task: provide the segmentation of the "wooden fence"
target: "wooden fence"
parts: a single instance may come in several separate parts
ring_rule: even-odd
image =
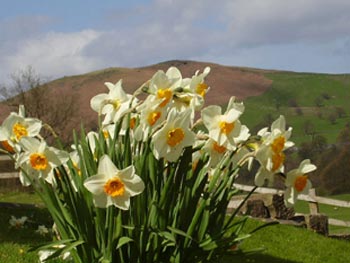
[[[344,201],[327,198],[315,195],[315,189],[310,189],[309,195],[299,195],[297,199],[305,201],[309,203],[310,215],[315,215],[319,214],[319,204],[323,204],[330,205],[336,207],[341,207],[350,208],[350,201]],[[8,170],[4,172],[0,170],[0,186],[6,186],[3,182],[7,181],[18,182],[18,172],[15,172],[14,169],[12,171]],[[284,194],[284,191],[270,188],[258,187],[255,191],[256,193],[265,194]],[[350,227],[350,221],[345,221],[332,218],[328,218],[328,224],[345,227]],[[244,191],[249,192],[255,187],[239,184],[233,185],[238,189]],[[4,155],[0,155],[0,163],[9,162],[11,163],[10,167],[13,167],[13,162],[8,156]],[[241,200],[237,200],[233,199],[230,203],[228,208],[232,210],[236,208],[240,204]]]
[[[319,204],[323,204],[330,205],[335,207],[339,207],[350,208],[350,202],[317,196],[316,197],[315,189],[310,189],[309,195],[302,195],[302,194],[298,196],[298,200],[305,201],[309,203],[310,215],[315,215],[319,214]],[[278,195],[284,194],[284,191],[275,189],[262,187],[258,187],[255,191],[256,193],[265,194],[280,194]],[[331,225],[347,227],[350,227],[350,221],[345,221],[332,218],[328,218],[328,223]],[[235,187],[240,190],[250,192],[255,187],[244,185],[238,184],[234,184]],[[236,208],[242,200],[232,200],[229,205],[229,208]]]

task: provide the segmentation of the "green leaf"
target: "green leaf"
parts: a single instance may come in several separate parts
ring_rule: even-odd
[[[185,232],[176,228],[175,228],[168,226],[167,228],[172,232],[179,235],[183,236],[191,240],[193,240],[193,238]]]
[[[208,239],[204,242],[199,245],[203,250],[207,251],[215,249],[219,246],[218,245],[216,241],[211,239],[210,237],[209,239]]]
[[[170,241],[174,243],[176,243],[176,240],[173,234],[169,232],[165,231],[161,231],[163,232],[159,232],[159,236],[163,237],[165,239]]]
[[[126,236],[123,236],[119,238],[117,244],[116,249],[118,249],[124,245],[128,243],[133,242],[134,240]]]
[[[74,248],[86,242],[82,240],[78,240],[68,245],[58,249],[51,255],[44,260],[46,261],[55,258],[66,253],[67,252],[71,251]]]
[[[55,246],[57,246],[68,243],[73,241],[73,239],[68,239],[66,240],[62,240],[54,241],[44,245],[40,245],[32,247],[29,250],[28,248],[28,252],[30,252],[38,250],[42,250],[49,249]]]

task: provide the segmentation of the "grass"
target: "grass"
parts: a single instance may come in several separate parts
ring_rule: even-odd
[[[340,130],[345,127],[345,123],[350,122],[350,106],[348,102],[350,97],[349,75],[338,75],[316,74],[285,72],[268,73],[265,76],[273,81],[271,88],[260,96],[250,97],[244,101],[246,110],[242,117],[242,122],[251,128],[264,120],[268,114],[275,118],[282,114],[286,116],[288,124],[293,127],[293,135],[292,139],[298,146],[301,142],[310,140],[305,134],[303,130],[304,123],[308,121],[312,123],[317,133],[326,137],[329,143],[334,143]],[[327,116],[333,111],[335,106],[341,107],[345,110],[346,116],[337,119],[335,123],[331,124]],[[296,114],[295,108],[290,106],[290,99],[294,99],[302,110],[303,114],[301,115]],[[322,97],[323,106],[317,107],[314,100],[318,97]],[[319,111],[323,115],[322,119],[318,115]],[[324,99],[325,95],[328,99]]]
[[[241,248],[246,250],[253,249],[257,247],[261,247],[266,248],[264,252],[258,254],[254,254],[248,257],[244,258],[236,262],[249,262],[266,263],[274,262],[289,263],[296,262],[317,263],[348,262],[350,255],[349,242],[345,241],[331,239],[320,235],[308,230],[285,225],[275,225],[263,229],[255,233],[252,237],[248,239],[242,244]],[[247,230],[254,228],[262,223],[253,220],[249,220],[247,226]],[[234,262],[227,259],[227,262]]]
[[[285,225],[273,225],[258,231],[240,245],[243,250],[251,250],[260,247],[264,249],[262,252],[243,257],[241,255],[231,256],[226,256],[221,263],[241,262],[272,263],[298,263],[296,262],[315,263],[348,262],[350,255],[349,242],[327,238],[308,230]],[[50,237],[43,237],[35,232],[39,224],[43,224],[49,227],[52,223],[50,217],[45,209],[41,208],[0,208],[0,223],[2,227],[0,230],[0,262],[11,262],[38,263],[38,258],[36,252],[26,252],[30,247],[37,245],[50,239]],[[26,202],[30,199],[37,203],[38,198],[29,193],[12,193],[4,195],[0,195],[0,202],[15,200],[19,202]],[[10,228],[8,222],[11,215],[18,217],[25,216],[29,216],[29,224],[23,229],[18,229]],[[247,234],[254,228],[262,225],[264,223],[254,220],[248,220],[244,230]],[[338,197],[344,200],[350,199],[350,195],[342,195]],[[333,217],[337,211],[330,209]],[[350,216],[341,214],[346,219]],[[302,203],[297,204],[302,207]]]
[[[338,207],[323,204],[319,204],[319,209],[320,213],[327,215],[328,217],[345,221],[350,221],[350,208]],[[348,227],[336,226],[331,225],[330,224],[329,229],[330,234],[350,234],[350,228]],[[309,207],[307,202],[303,201],[298,201],[295,207],[296,212],[308,214],[306,213],[309,213]],[[350,201],[350,194],[343,194],[341,195],[337,195],[329,197],[329,198],[347,201]]]
[[[31,204],[36,204],[41,205],[42,203],[41,198],[40,200],[39,196],[32,192],[24,192],[18,191],[15,191],[11,192],[0,192],[0,202],[18,203]]]
[[[37,252],[28,252],[27,250],[33,246],[41,244],[51,239],[50,235],[46,236],[39,235],[36,231],[39,225],[44,225],[48,228],[52,226],[52,221],[46,209],[42,208],[26,207],[17,208],[1,207],[0,212],[0,225],[2,226],[0,230],[0,262],[17,263],[38,263],[38,257]],[[18,218],[26,215],[28,219],[24,227],[19,229],[11,227],[9,221],[12,215]],[[50,261],[54,263],[58,261]]]

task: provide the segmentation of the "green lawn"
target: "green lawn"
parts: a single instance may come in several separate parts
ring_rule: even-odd
[[[41,205],[42,203],[41,199],[35,193],[31,192],[20,192],[14,191],[16,192],[0,192],[0,202],[20,203],[31,204],[36,204]]]
[[[347,221],[350,221],[350,208],[338,207],[328,205],[320,204],[319,207],[320,213],[327,215],[330,219],[331,218]],[[330,225],[329,228],[330,234],[350,234],[350,228],[348,227],[334,226]],[[302,201],[298,201],[295,207],[296,212],[308,214],[306,213],[309,213],[309,207],[307,202]],[[344,194],[340,195],[337,195],[329,197],[329,198],[341,200],[348,201],[350,200],[350,194]]]
[[[30,247],[41,244],[51,239],[51,235],[43,236],[36,232],[39,225],[44,225],[48,228],[52,228],[52,221],[49,216],[46,209],[30,207],[11,208],[0,206],[0,262],[13,263],[38,263],[38,257],[36,252],[26,252]],[[29,217],[23,228],[18,229],[10,226],[9,221],[12,215],[18,218],[25,216]]]

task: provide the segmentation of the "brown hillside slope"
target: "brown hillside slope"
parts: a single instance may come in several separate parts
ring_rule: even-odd
[[[206,105],[215,104],[221,105],[227,103],[230,96],[236,96],[240,101],[250,96],[260,95],[270,87],[271,81],[262,75],[267,71],[244,68],[226,66],[210,63],[190,61],[169,61],[149,66],[138,68],[110,68],[81,75],[61,78],[48,83],[48,87],[54,96],[67,96],[77,95],[77,101],[76,102],[79,106],[79,110],[73,114],[72,118],[76,119],[79,124],[81,120],[86,124],[96,121],[96,115],[90,108],[90,99],[96,94],[108,91],[103,82],[109,82],[116,83],[119,79],[123,79],[123,87],[129,94],[135,90],[143,83],[152,77],[157,70],[162,70],[166,71],[170,66],[175,66],[179,68],[185,78],[193,75],[196,70],[203,71],[206,66],[211,66],[211,71],[206,80],[211,89],[206,98]],[[0,123],[8,115],[9,109],[0,103]]]

